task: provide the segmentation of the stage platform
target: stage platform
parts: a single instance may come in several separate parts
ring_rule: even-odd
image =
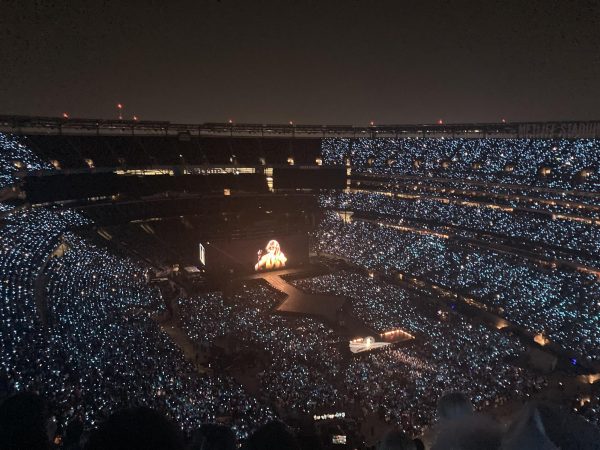
[[[338,317],[338,313],[344,305],[346,301],[343,297],[318,294],[308,294],[300,290],[286,281],[277,274],[270,273],[265,275],[263,279],[278,291],[285,293],[288,297],[275,309],[280,312],[298,313],[321,316],[332,322],[336,322]]]
[[[319,317],[325,320],[343,334],[350,338],[372,336],[378,337],[378,333],[365,325],[362,321],[344,311],[343,308],[347,300],[343,297],[331,295],[306,293],[287,282],[282,276],[308,274],[312,273],[311,269],[301,268],[297,269],[287,269],[250,275],[247,279],[261,279],[268,283],[271,287],[285,294],[286,298],[275,310],[281,313],[302,314]]]

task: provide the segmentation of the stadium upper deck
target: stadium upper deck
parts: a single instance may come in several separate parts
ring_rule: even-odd
[[[345,137],[349,138],[372,137],[418,137],[523,138],[600,138],[600,121],[513,122],[487,123],[453,123],[385,125],[373,124],[366,126],[340,125],[304,125],[291,123],[285,124],[205,123],[201,124],[184,124],[165,121],[144,121],[22,116],[0,115],[0,131],[21,134],[55,134],[152,135],[171,135],[186,134],[192,136],[280,137]]]

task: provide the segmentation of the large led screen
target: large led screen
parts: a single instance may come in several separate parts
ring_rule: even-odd
[[[257,261],[254,267],[254,271],[281,269],[286,267],[287,259],[278,241],[272,238],[267,244],[264,249],[259,249],[257,253]]]
[[[305,264],[308,260],[308,239],[306,235],[284,235],[262,238],[239,239],[211,241],[204,243],[206,267],[211,271],[226,271],[240,273],[251,273],[283,269]]]

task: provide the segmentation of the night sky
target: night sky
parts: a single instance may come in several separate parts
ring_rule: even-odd
[[[490,121],[600,119],[600,1],[541,0],[497,1],[430,1],[424,0],[322,1],[231,1],[66,1],[0,0],[0,114],[60,115],[67,111],[71,117],[117,118],[116,103],[124,103],[126,119],[135,114],[142,119],[188,122],[242,122],[263,123],[366,124],[372,120],[377,124]]]

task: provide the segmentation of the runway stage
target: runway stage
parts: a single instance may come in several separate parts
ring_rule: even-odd
[[[277,271],[253,274],[245,279],[261,279],[265,281],[273,288],[285,294],[286,298],[275,308],[275,312],[308,315],[322,318],[344,335],[351,339],[362,337],[372,336],[378,341],[384,341],[392,343],[413,339],[404,335],[396,333],[392,336],[385,336],[370,328],[355,316],[347,312],[347,308],[343,308],[347,301],[344,297],[332,295],[307,293],[290,284],[282,277],[289,275],[301,275],[305,272],[308,277],[314,276],[309,269],[286,269]]]
[[[287,295],[285,299],[276,309],[277,312],[304,314],[316,316],[320,316],[333,323],[336,323],[338,319],[338,312],[344,305],[346,301],[343,297],[327,295],[305,293],[289,283],[280,276],[301,273],[303,269],[288,269],[272,272],[266,272],[253,275],[248,279],[263,279],[273,288]]]

